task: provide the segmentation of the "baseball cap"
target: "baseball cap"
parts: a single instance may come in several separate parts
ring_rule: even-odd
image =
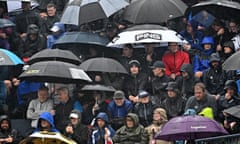
[[[125,97],[125,95],[123,91],[119,90],[115,92],[113,98],[116,99],[121,99]]]
[[[157,68],[165,68],[164,63],[161,61],[155,61],[153,65],[149,67],[152,69]]]
[[[73,118],[78,119],[78,117],[79,119],[78,114],[74,113],[71,113],[69,117],[69,118]]]
[[[149,93],[146,91],[143,91],[139,92],[138,96],[139,98],[143,98],[149,96]]]

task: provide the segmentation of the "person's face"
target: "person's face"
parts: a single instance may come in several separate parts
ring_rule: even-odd
[[[201,87],[195,86],[194,89],[194,95],[197,100],[202,100],[204,98],[205,94],[205,92]]]
[[[227,88],[227,93],[231,96],[233,96],[235,93],[234,89],[230,88]]]
[[[214,24],[213,28],[215,31],[219,31],[221,28],[221,26],[215,25]]]
[[[122,55],[128,57],[132,56],[133,52],[133,49],[126,47],[125,46],[122,50]]]
[[[58,98],[60,102],[67,102],[68,98],[68,93],[67,93],[64,91],[59,91],[58,94]]]
[[[172,98],[175,97],[176,97],[176,92],[175,92],[172,90],[168,90],[167,93],[168,93],[168,97]]]
[[[45,102],[48,98],[48,91],[46,90],[39,90],[38,93],[38,98],[40,102]]]
[[[160,113],[155,112],[154,114],[153,112],[153,120],[157,121],[160,120],[161,120],[161,117]]]
[[[178,44],[176,43],[169,43],[168,46],[169,50],[173,53],[177,52],[179,47],[178,48]]]
[[[101,119],[97,119],[98,128],[99,127],[101,128],[104,127],[105,123],[105,121]]]
[[[127,118],[126,121],[126,126],[129,128],[133,128],[134,126],[134,121],[129,118]]]
[[[49,122],[43,119],[42,118],[40,123],[42,128],[50,128],[51,126]]]
[[[182,73],[181,71],[182,77],[188,77],[188,73],[184,71]]]
[[[233,22],[230,22],[229,24],[230,32],[233,32],[237,33],[238,31],[237,24]]]
[[[218,61],[214,61],[210,63],[212,64],[211,65],[215,68],[219,66],[219,62]]]
[[[24,2],[20,3],[22,4],[22,9],[25,10],[29,10],[31,6],[31,3],[29,2]]]
[[[35,34],[29,34],[29,39],[33,41],[37,39],[37,35]]]
[[[163,73],[162,69],[157,67],[155,68],[153,68],[152,71],[154,75],[154,76],[158,76]]]
[[[144,104],[149,103],[150,99],[149,100],[149,96],[145,96],[147,97],[139,98],[139,101]]]
[[[192,33],[193,31],[193,29],[191,25],[189,24],[188,23],[186,29],[188,33]]]
[[[76,118],[70,118],[71,124],[73,125],[77,125],[78,123],[78,119]]]
[[[1,124],[1,129],[5,129],[5,130],[9,128],[9,124],[7,120],[3,120]]]
[[[47,11],[48,16],[55,16],[56,12],[56,8],[52,7],[48,7],[47,10]]]
[[[137,66],[133,65],[130,69],[131,74],[135,75],[139,73],[139,68]]]
[[[115,104],[118,106],[122,106],[124,104],[124,100],[126,99],[122,98],[121,99],[117,98],[119,99],[114,99]]]
[[[233,50],[229,47],[224,47],[224,53],[226,54],[230,54],[232,51]]]
[[[204,50],[208,50],[211,49],[211,44],[205,44],[203,45],[204,49]]]
[[[154,44],[144,44],[145,50],[146,53],[149,54],[154,52]]]

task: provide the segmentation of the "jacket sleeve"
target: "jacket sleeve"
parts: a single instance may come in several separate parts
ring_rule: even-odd
[[[35,101],[33,99],[29,104],[27,111],[27,118],[30,119],[34,119],[34,120],[39,118],[39,115],[43,112],[41,111],[37,111],[34,104]]]
[[[148,144],[149,142],[149,137],[148,133],[146,129],[142,128],[141,137],[141,144]]]

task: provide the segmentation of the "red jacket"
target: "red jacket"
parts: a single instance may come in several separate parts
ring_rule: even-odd
[[[166,75],[169,76],[173,73],[175,73],[178,77],[180,74],[180,69],[182,65],[182,64],[186,63],[190,63],[190,59],[188,53],[187,53],[183,51],[179,50],[175,53],[169,52],[165,53],[162,59],[163,62],[165,66],[166,71],[165,72]]]

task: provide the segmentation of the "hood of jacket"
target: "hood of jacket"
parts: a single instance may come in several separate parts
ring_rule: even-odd
[[[126,117],[127,118],[128,118],[132,119],[134,123],[134,127],[137,127],[139,124],[139,118],[137,114],[133,113],[128,113]]]
[[[39,129],[40,125],[40,121],[41,119],[45,120],[50,123],[51,127],[54,128],[55,128],[53,116],[52,117],[51,113],[47,112],[43,112],[43,114],[42,112],[39,118],[38,123],[37,125]]]

